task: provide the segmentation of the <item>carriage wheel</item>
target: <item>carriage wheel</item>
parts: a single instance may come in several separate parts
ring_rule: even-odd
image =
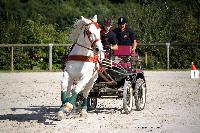
[[[133,94],[132,96],[133,92],[133,89],[130,81],[125,81],[123,93],[123,108],[126,114],[130,113],[132,111],[133,101]]]
[[[97,105],[97,98],[92,98],[88,97],[87,100],[87,110],[90,111],[95,109]]]
[[[135,96],[134,94],[135,100],[135,105],[137,110],[140,111],[144,109],[146,101],[146,90],[147,92],[146,88],[146,84],[144,80],[145,79],[138,78],[140,79],[137,79],[135,86]]]

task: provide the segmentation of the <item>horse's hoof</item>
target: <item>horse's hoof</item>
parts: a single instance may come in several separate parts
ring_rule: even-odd
[[[80,117],[85,118],[87,117],[87,111],[86,110],[82,110],[80,114]]]
[[[59,111],[57,114],[57,116],[56,120],[60,121],[64,118],[64,114],[63,111]]]
[[[72,108],[73,110],[73,105],[71,103],[67,102],[64,106],[64,111],[67,112],[71,112]]]

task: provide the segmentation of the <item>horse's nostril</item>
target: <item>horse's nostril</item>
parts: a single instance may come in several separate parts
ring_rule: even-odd
[[[97,51],[99,51],[99,48],[94,49]]]

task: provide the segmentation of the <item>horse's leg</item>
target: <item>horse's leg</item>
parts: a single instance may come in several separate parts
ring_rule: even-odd
[[[65,70],[63,73],[63,76],[61,80],[61,97],[62,105],[60,106],[64,106],[64,104],[68,102],[67,96],[69,96],[69,92],[71,88],[72,84],[72,79],[71,81],[69,75]]]
[[[57,119],[59,120],[63,120],[62,119],[64,116],[65,109],[64,109],[69,100],[68,100],[67,96],[71,95],[69,93],[71,89],[71,87],[73,83],[71,79],[70,78],[69,74],[65,71],[63,72],[63,76],[61,80],[61,100],[62,104],[60,108],[60,110],[57,115]]]
[[[72,110],[76,100],[77,96],[78,93],[84,89],[84,88],[90,80],[92,77],[92,73],[90,77],[90,74],[84,74],[88,76],[82,76],[80,80],[76,86],[72,89],[72,94],[70,98],[69,97],[69,102],[66,103],[67,106],[65,106],[65,110],[67,111],[71,111]]]
[[[82,91],[84,99],[83,97],[83,99],[81,107],[82,108],[80,116],[83,117],[87,117],[87,98],[89,94],[89,93],[93,86],[95,81],[96,81],[98,76],[97,74],[98,73],[94,74],[92,78],[90,80],[86,85],[84,90]]]

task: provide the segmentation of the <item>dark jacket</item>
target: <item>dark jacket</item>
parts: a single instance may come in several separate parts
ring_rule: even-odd
[[[102,31],[101,38],[103,46],[110,46],[114,44],[114,45],[119,43],[118,42],[118,41],[115,33],[111,30],[106,34],[105,35],[105,31]]]
[[[135,39],[135,34],[133,30],[131,28],[127,27],[126,27],[124,31],[122,31],[118,28],[116,28],[113,30],[116,34],[118,41],[118,45],[131,45],[132,43]]]

